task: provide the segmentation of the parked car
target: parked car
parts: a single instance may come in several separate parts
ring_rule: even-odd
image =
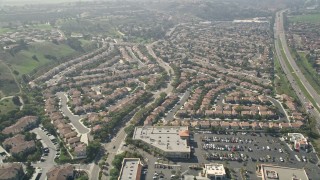
[[[284,162],[284,159],[281,157],[278,159],[282,162]]]
[[[280,148],[279,147],[279,152],[282,153],[283,153],[282,149]]]

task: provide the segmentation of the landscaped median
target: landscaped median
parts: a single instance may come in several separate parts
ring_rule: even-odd
[[[293,69],[289,62],[281,44],[280,40],[278,40],[280,50],[285,62],[289,69],[291,74],[292,74],[301,90],[302,94],[303,92],[304,94],[317,110],[319,111],[319,106],[318,108],[317,104],[309,93],[304,86],[301,81],[296,74]],[[310,117],[309,120],[309,126],[311,129],[311,130],[308,135],[311,139],[313,145],[318,155],[319,155],[320,143],[319,139],[318,138],[318,132],[315,119]]]
[[[303,84],[300,79],[295,72],[288,60],[286,55],[284,51],[280,40],[278,40],[278,42],[280,49],[282,55],[284,60],[290,71],[290,72],[293,76],[297,83],[299,87],[303,93],[308,99],[316,109],[320,112],[320,109],[317,104],[313,98],[307,90]]]
[[[295,92],[291,86],[291,85],[284,72],[282,69],[280,62],[277,56],[274,56],[274,64],[275,74],[274,83],[277,95],[278,94],[286,94],[292,97],[296,100],[298,100],[298,98]]]

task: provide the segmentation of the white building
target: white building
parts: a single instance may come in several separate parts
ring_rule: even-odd
[[[288,133],[288,137],[290,138],[290,141],[294,143],[294,149],[299,151],[301,149],[306,149],[308,145],[308,142],[306,138],[300,133]]]
[[[216,164],[210,163],[212,164],[205,164],[205,166],[203,170],[203,173],[205,177],[210,179],[213,180],[222,180],[226,179],[226,172],[224,167],[223,164]]]
[[[136,140],[140,140],[153,147],[158,149],[159,151],[163,153],[165,157],[172,158],[190,158],[191,149],[188,143],[189,137],[189,132],[188,127],[170,126],[157,126],[153,127],[147,126],[145,127],[136,127],[133,135],[133,139]]]
[[[141,176],[142,165],[139,158],[124,158],[122,164],[122,166],[118,180],[140,180]]]
[[[260,177],[261,175],[262,180],[272,180],[276,179],[283,180],[281,179],[288,180],[309,180],[309,179],[304,169],[300,169],[287,167],[279,166],[268,164],[261,164],[257,169],[258,177]]]

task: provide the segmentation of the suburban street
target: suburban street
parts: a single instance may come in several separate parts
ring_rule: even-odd
[[[140,59],[136,57],[136,56],[133,52],[131,48],[127,48],[128,51],[130,55],[133,59],[134,61],[138,62],[140,68],[147,66],[146,65],[142,63]]]
[[[69,118],[72,124],[80,134],[85,134],[89,132],[91,130],[87,128],[81,123],[80,122],[81,118],[82,119],[86,117],[84,115],[78,116],[79,115],[74,115],[70,110],[67,105],[68,100],[65,93],[62,92],[58,92],[57,95],[58,97],[61,101],[61,110],[63,114]]]
[[[309,83],[299,69],[299,68],[295,62],[295,61],[291,55],[287,44],[285,36],[285,32],[283,24],[283,13],[287,10],[283,10],[276,13],[275,29],[275,46],[277,55],[281,65],[288,79],[301,102],[305,109],[311,113],[313,117],[315,117],[318,123],[318,130],[320,126],[320,115],[316,108],[310,109],[307,107],[310,101],[308,99],[302,92],[300,88],[296,82],[295,83],[295,79],[291,73],[295,73],[299,78],[302,83],[307,90],[310,95],[311,95],[318,105],[320,101],[320,97],[314,89]],[[290,70],[287,66],[285,62],[285,57],[282,57],[281,49],[280,45],[278,41],[278,37],[279,38],[286,56],[291,66],[294,70],[294,72],[290,72]]]
[[[125,140],[126,134],[124,130],[129,124],[130,126],[130,120],[126,125],[126,126],[120,129],[117,134],[116,137],[114,137],[110,143],[108,143],[104,146],[106,151],[108,154],[108,159],[105,161],[109,164],[108,175],[110,174],[109,173],[112,168],[112,166],[111,165],[114,158],[117,153],[119,148],[120,148],[120,144]],[[103,180],[106,179],[106,180],[109,179],[109,176],[102,176],[104,178],[102,178]]]
[[[111,140],[111,142],[104,145],[106,152],[110,153],[109,154],[108,157],[106,161],[109,165],[108,170],[108,176],[102,176],[102,180],[110,178],[109,177],[109,173],[112,168],[111,164],[115,156],[115,155],[119,153],[121,149],[121,145],[122,145],[126,137],[126,133],[125,133],[124,129],[130,125],[131,125],[131,120],[133,119],[130,119],[118,132],[116,136]],[[166,88],[163,88],[153,95],[155,100],[159,97],[162,92],[169,94],[173,91],[173,88],[171,84],[173,79],[170,73],[169,73],[171,68],[171,72],[173,72],[172,68],[155,55],[150,46],[147,46],[147,48],[149,52],[158,62],[163,68],[165,68],[169,75],[171,81],[169,81]],[[152,104],[153,102],[154,101],[150,102],[146,105],[144,106],[146,107]],[[92,174],[95,174],[93,171]]]
[[[191,92],[190,93],[190,89],[186,91],[183,95],[179,101],[180,102],[176,104],[167,114],[164,118],[166,122],[167,121],[169,122],[173,120],[174,120],[174,116],[177,111],[181,108],[188,99]]]
[[[167,85],[167,89],[166,87],[165,91],[161,91],[167,93],[169,95],[173,90],[173,88],[171,84],[172,82],[172,74],[170,74],[174,72],[171,66],[169,65],[160,58],[156,56],[153,50],[152,51],[152,47],[154,43],[151,44],[146,46],[147,49],[149,54],[154,58],[156,59],[160,66],[166,70],[168,74],[171,79],[169,83]]]
[[[277,107],[280,112],[280,113],[284,115],[284,117],[280,117],[280,120],[284,120],[288,122],[290,122],[290,118],[288,116],[287,111],[286,111],[281,103],[282,102],[280,102],[277,100],[271,97],[268,97],[269,100],[273,103],[275,107]]]
[[[57,148],[50,139],[46,132],[39,128],[36,128],[31,131],[32,132],[36,134],[37,134],[46,145],[49,149],[49,151],[48,156],[44,156],[45,160],[44,162],[40,162],[32,163],[33,166],[37,168],[41,168],[39,172],[41,172],[40,180],[45,180],[46,178],[46,173],[52,168],[57,165],[54,160],[58,151],[57,152]],[[92,179],[98,179],[99,169],[99,166],[93,163],[89,164],[73,164],[76,170],[83,170],[87,172],[89,176],[89,178],[91,174]],[[98,171],[93,171],[97,166],[98,170]],[[95,173],[97,174],[92,174]]]

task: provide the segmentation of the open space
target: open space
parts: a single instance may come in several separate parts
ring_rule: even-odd
[[[313,65],[309,63],[304,52],[300,52],[298,53],[301,59],[299,60],[301,61],[297,60],[296,61],[301,71],[304,75],[308,81],[319,94],[320,92],[320,82],[319,75],[314,67],[311,66]]]
[[[23,50],[19,52],[13,56],[10,57],[5,61],[11,65],[12,70],[16,70],[19,73],[17,77],[21,77],[23,74],[27,74],[31,73],[35,70],[52,63],[56,63],[55,60],[52,60],[45,57],[45,55],[49,55],[54,56],[58,59],[68,56],[69,56],[76,52],[68,46],[63,44],[57,45],[50,42],[45,42],[41,43],[34,43],[29,46],[27,50]]]
[[[274,79],[275,89],[277,94],[286,94],[290,96],[296,98],[294,99],[298,99],[287,78],[281,67],[281,66],[277,57],[275,55],[274,64],[275,75]]]
[[[293,16],[288,19],[293,22],[297,22],[312,23],[320,23],[320,13],[317,13],[313,14],[306,14],[294,16]]]
[[[12,98],[6,98],[8,99],[4,99],[0,101],[0,114],[6,114],[6,113],[16,109],[19,109],[19,106],[17,106],[13,103]]]
[[[8,68],[9,67],[5,64],[4,63],[6,62],[0,61],[0,97],[8,96],[9,95],[14,95],[14,94],[19,92],[19,90],[18,86],[15,81],[13,76]]]

